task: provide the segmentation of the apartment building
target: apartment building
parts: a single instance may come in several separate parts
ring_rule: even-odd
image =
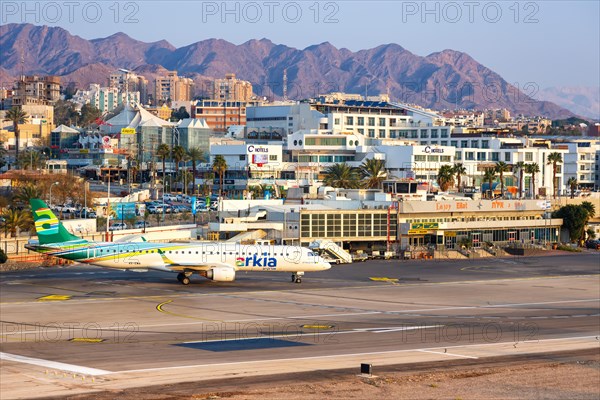
[[[155,82],[155,88],[154,101],[157,105],[159,102],[176,101],[189,101],[192,99],[193,83],[193,79],[178,76],[176,71],[170,71],[164,76],[158,77]]]
[[[139,101],[143,104],[148,104],[148,81],[145,77],[126,70],[119,70],[109,75],[109,87],[113,88],[117,88],[119,92],[124,93],[129,91],[132,92],[139,92]]]
[[[254,99],[254,95],[252,85],[250,82],[242,80],[236,79],[236,75],[232,73],[226,75],[224,79],[216,79],[213,81],[212,94],[211,99],[215,100],[224,101],[248,102]]]
[[[12,106],[35,105],[52,105],[60,99],[60,77],[56,76],[22,76],[18,82],[17,80],[16,88],[13,92]]]

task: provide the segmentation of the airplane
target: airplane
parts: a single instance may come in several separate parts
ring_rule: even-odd
[[[243,245],[233,242],[171,243],[157,243],[149,242],[141,235],[134,239],[114,242],[92,242],[70,234],[43,200],[31,198],[30,203],[38,240],[30,240],[25,247],[36,252],[77,262],[108,268],[144,272],[151,270],[177,273],[177,280],[184,285],[189,285],[191,276],[195,273],[214,281],[227,282],[235,281],[236,271],[292,272],[292,282],[301,283],[304,272],[322,271],[331,268],[330,264],[317,254],[306,248],[295,246],[275,246]]]

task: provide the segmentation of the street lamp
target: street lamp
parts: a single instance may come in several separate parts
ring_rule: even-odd
[[[52,188],[54,185],[58,185],[59,183],[60,182],[55,182],[50,185],[49,194],[49,202],[51,208],[52,206]]]

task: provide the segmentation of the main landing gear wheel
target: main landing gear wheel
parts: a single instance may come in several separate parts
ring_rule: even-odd
[[[179,273],[177,276],[178,281],[184,285],[188,285],[190,282],[190,280],[188,276],[185,276],[187,275],[183,273]]]
[[[302,275],[300,274],[292,274],[291,282],[292,281],[294,283],[298,283],[298,284],[302,282],[302,278],[301,280]]]

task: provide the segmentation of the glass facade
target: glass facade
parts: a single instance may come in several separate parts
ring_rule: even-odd
[[[347,212],[338,210],[324,213],[302,213],[300,220],[300,239],[311,239],[324,238],[346,240],[385,240],[388,234],[393,241],[396,238],[397,216],[395,212],[391,212],[389,216],[390,221],[388,225],[388,210],[370,210],[366,212],[351,211]]]

